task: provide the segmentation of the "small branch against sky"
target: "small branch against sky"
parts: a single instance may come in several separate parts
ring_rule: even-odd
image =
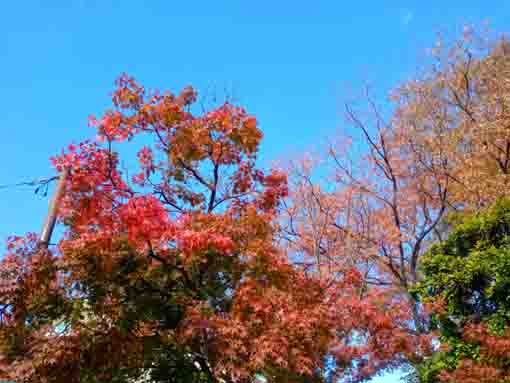
[[[34,191],[37,195],[39,193],[46,197],[48,188],[53,181],[57,180],[59,176],[51,176],[49,177],[43,177],[34,179],[30,181],[23,181],[15,183],[5,184],[0,184],[0,190],[7,190],[20,187],[28,187],[35,188]]]

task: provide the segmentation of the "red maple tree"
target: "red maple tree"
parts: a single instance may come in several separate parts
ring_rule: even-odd
[[[136,377],[149,369],[153,381],[216,381],[247,382],[259,373],[270,381],[320,380],[331,374],[357,380],[373,374],[379,369],[395,363],[421,347],[420,339],[400,330],[413,314],[407,307],[390,312],[398,306],[386,289],[373,289],[364,294],[361,275],[354,267],[333,278],[309,273],[293,264],[286,251],[275,244],[276,220],[281,200],[288,195],[287,175],[278,169],[265,173],[254,165],[262,135],[254,116],[229,102],[199,116],[191,112],[197,95],[190,86],[177,95],[167,92],[148,92],[130,76],[122,75],[112,96],[114,108],[89,121],[97,133],[97,139],[70,146],[51,160],[58,171],[69,171],[58,215],[66,231],[57,244],[44,251],[34,235],[10,238],[8,254],[0,262],[0,372],[8,378],[28,382],[60,382],[109,381]],[[137,167],[123,170],[120,160],[137,146]]]

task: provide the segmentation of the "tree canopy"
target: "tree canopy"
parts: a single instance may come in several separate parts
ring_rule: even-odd
[[[446,382],[501,382],[509,379],[510,363],[509,355],[510,343],[510,200],[502,199],[485,211],[463,218],[446,240],[432,246],[422,260],[423,279],[417,290],[422,295],[424,302],[429,305],[433,313],[433,324],[438,329],[441,349],[420,368],[423,382],[433,382],[437,379]]]
[[[257,151],[262,135],[255,118],[240,107],[227,103],[198,116],[190,112],[197,95],[192,88],[185,88],[180,94],[148,92],[132,78],[124,74],[119,78],[112,98],[114,107],[99,118],[90,117],[90,125],[97,130],[97,139],[70,146],[51,160],[58,171],[69,171],[58,215],[66,231],[55,247],[41,248],[34,234],[9,239],[8,252],[0,264],[0,371],[11,380],[30,382],[74,382],[129,381],[148,372],[154,382],[248,382],[258,375],[273,381],[320,380],[326,370],[330,376],[365,377],[395,362],[395,354],[414,351],[414,342],[391,337],[399,323],[408,319],[404,312],[392,313],[386,310],[386,292],[375,290],[363,295],[360,273],[353,267],[334,279],[325,279],[293,266],[286,252],[276,246],[274,225],[281,201],[288,193],[286,173],[275,169],[265,173],[255,166]],[[121,169],[121,150],[114,149],[122,143],[137,148],[138,169]],[[351,342],[355,334],[370,334],[370,344]]]
[[[286,169],[261,169],[256,161],[263,135],[255,116],[231,102],[198,112],[196,91],[190,86],[177,93],[148,90],[126,73],[118,77],[112,96],[112,107],[88,122],[95,138],[71,145],[50,160],[57,171],[68,174],[57,214],[64,231],[51,247],[42,246],[34,233],[9,238],[7,254],[0,261],[0,376],[20,382],[131,382],[137,378],[158,382],[251,382],[258,377],[270,382],[359,382],[391,368],[414,365],[424,381],[497,381],[508,377],[507,239],[510,208],[507,183],[510,170],[510,45],[506,39],[486,40],[467,28],[461,40],[434,50],[434,63],[426,74],[402,84],[391,93],[389,114],[384,112],[368,90],[363,96],[365,110],[350,102],[344,108],[352,134],[339,138],[315,157],[302,159]]]

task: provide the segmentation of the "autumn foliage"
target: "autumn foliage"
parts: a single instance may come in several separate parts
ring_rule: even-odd
[[[413,288],[424,278],[420,268],[423,255],[434,242],[446,239],[453,226],[446,218],[450,213],[468,214],[508,195],[508,167],[510,163],[510,145],[508,123],[510,71],[510,52],[508,40],[504,38],[493,39],[466,26],[462,38],[449,44],[440,40],[432,51],[432,65],[424,74],[395,88],[389,95],[388,104],[381,104],[367,87],[361,97],[345,104],[346,121],[351,125],[348,133],[332,139],[327,147],[290,163],[290,195],[286,202],[280,223],[280,238],[298,265],[312,274],[335,276],[352,267],[356,268],[362,277],[365,292],[385,290],[387,307],[394,313],[411,313],[411,319],[402,323],[395,335],[424,341],[434,339],[429,312]],[[418,366],[427,353],[406,354],[408,364]],[[437,339],[428,345],[434,349]]]
[[[325,374],[356,379],[370,375],[421,347],[417,340],[399,331],[399,324],[409,320],[411,314],[404,309],[394,314],[386,309],[391,299],[387,291],[374,290],[365,295],[358,270],[350,268],[334,278],[309,274],[293,265],[286,252],[275,245],[276,220],[281,200],[288,195],[287,175],[279,169],[265,173],[254,166],[262,134],[254,117],[241,108],[227,103],[205,114],[195,115],[190,111],[197,94],[189,87],[179,94],[148,92],[132,78],[122,75],[113,94],[114,109],[106,111],[102,117],[90,117],[90,125],[97,130],[97,139],[72,145],[51,160],[58,171],[68,169],[70,173],[58,215],[65,228],[65,235],[49,251],[39,246],[34,235],[10,238],[9,251],[1,263],[0,369],[7,378],[28,382],[123,381],[149,371],[153,381],[215,381],[246,382],[258,375],[272,381],[322,380]],[[121,169],[121,143],[129,148],[137,146],[138,168]]]
[[[510,48],[506,39],[488,42],[467,29],[462,39],[448,47],[436,46],[431,71],[398,87],[390,94],[391,111],[384,113],[369,91],[363,92],[364,108],[348,102],[344,110],[353,133],[336,140],[321,153],[295,162],[287,169],[265,171],[257,166],[258,151],[263,135],[254,116],[241,107],[227,102],[209,111],[196,112],[197,93],[189,86],[178,93],[149,91],[128,75],[121,75],[112,94],[113,107],[88,122],[95,138],[70,146],[50,160],[57,171],[69,171],[59,209],[59,221],[65,233],[47,250],[33,234],[9,239],[7,253],[0,262],[0,376],[22,382],[124,382],[147,377],[154,382],[252,382],[257,376],[271,382],[304,382],[361,381],[381,371],[406,365],[423,372],[433,365],[432,379],[490,382],[505,378],[508,352],[508,318],[499,316],[499,334],[482,320],[471,320],[456,332],[457,356],[447,364],[434,364],[452,339],[437,333],[440,314],[452,301],[444,289],[452,280],[442,262],[452,261],[434,253],[451,243],[452,222],[446,219],[452,212],[464,216],[507,196],[510,167],[509,105],[510,81]],[[447,254],[455,253],[457,269],[479,250],[461,249],[456,241]],[[485,308],[476,306],[470,314],[482,319]],[[486,238],[484,251],[492,252],[491,238]],[[437,270],[443,273],[444,280],[433,280]]]

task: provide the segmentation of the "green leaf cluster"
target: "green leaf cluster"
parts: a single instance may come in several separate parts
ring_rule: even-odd
[[[440,344],[444,346],[417,368],[421,382],[431,383],[437,381],[438,373],[445,369],[454,370],[460,359],[471,359],[479,362],[481,357],[479,344],[466,341],[463,337],[464,326],[468,323],[484,323],[494,335],[501,335],[510,328],[510,199],[500,199],[488,209],[469,216],[454,218],[457,224],[446,240],[433,245],[422,258],[421,269],[424,278],[414,290],[424,303],[445,302],[441,310],[435,310],[430,323],[431,327],[438,330]],[[506,365],[510,368],[510,360],[497,362]]]

